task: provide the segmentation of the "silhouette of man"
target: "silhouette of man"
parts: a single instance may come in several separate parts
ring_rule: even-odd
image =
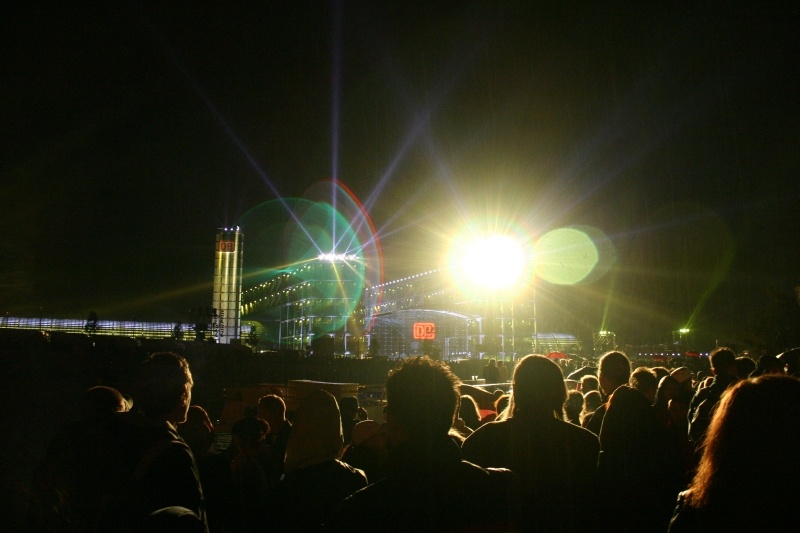
[[[469,527],[482,530],[501,529],[508,525],[507,497],[509,471],[484,469],[461,459],[459,446],[448,434],[454,419],[459,398],[458,379],[444,363],[425,357],[411,357],[391,373],[386,384],[386,425],[389,442],[389,454],[386,477],[357,492],[347,499],[328,527],[335,531],[441,531],[460,530]],[[502,502],[497,506],[476,508],[476,504],[485,501]]]
[[[619,351],[610,351],[603,355],[599,361],[598,372],[598,382],[605,401],[607,400],[616,389],[629,382],[631,371],[630,361],[625,354]],[[605,414],[608,406],[604,403],[588,418],[584,422],[584,427],[599,436]]]
[[[704,439],[705,433],[710,423],[711,417],[724,391],[737,381],[736,372],[736,355],[730,348],[720,347],[712,351],[709,357],[712,372],[714,376],[710,385],[697,391],[691,401],[688,414],[690,439],[698,450]]]
[[[190,449],[177,432],[177,425],[185,421],[191,400],[192,376],[185,358],[172,353],[164,352],[151,355],[143,362],[134,388],[135,412],[121,412],[91,417],[54,440],[55,457],[48,460],[40,478],[44,483],[68,479],[69,483],[58,488],[59,510],[47,516],[34,516],[28,524],[33,528],[123,531],[142,528],[149,515],[161,509],[179,507],[196,518],[202,529],[207,529],[204,500],[196,464]]]

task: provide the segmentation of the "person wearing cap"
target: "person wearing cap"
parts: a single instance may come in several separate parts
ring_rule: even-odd
[[[675,369],[669,375],[674,378],[683,389],[693,391],[693,378],[691,370],[687,367],[683,366]]]

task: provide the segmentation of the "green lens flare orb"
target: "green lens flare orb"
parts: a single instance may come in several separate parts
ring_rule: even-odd
[[[559,228],[547,233],[540,238],[535,247],[536,253],[536,264],[535,268],[536,276],[550,283],[562,285],[572,285],[580,282],[587,278],[599,261],[599,253],[592,239],[584,232],[575,228]]]

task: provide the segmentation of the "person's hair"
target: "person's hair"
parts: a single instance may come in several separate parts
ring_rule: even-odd
[[[784,365],[776,356],[764,354],[760,357],[758,361],[755,369],[751,372],[750,377],[755,377],[770,373],[776,373],[780,374],[783,373]]]
[[[231,429],[231,435],[239,439],[240,445],[245,449],[253,449],[263,442],[264,438],[268,434],[270,429],[268,424],[265,420],[255,417],[245,417],[235,423]]]
[[[668,408],[669,399],[670,400],[677,396],[678,392],[681,388],[680,384],[675,378],[669,375],[662,378],[657,389],[653,405],[664,409]]]
[[[649,389],[655,393],[658,386],[658,383],[656,375],[653,371],[646,367],[637,367],[632,373],[629,379],[629,383],[631,387],[645,394]]]
[[[170,352],[159,352],[151,355],[141,364],[134,391],[135,406],[148,418],[161,418],[170,414],[180,403],[194,384],[187,360],[180,355]]]
[[[215,432],[213,425],[206,411],[201,406],[193,405],[188,408],[186,421],[177,426],[178,432],[191,449],[194,455],[197,457],[207,452],[213,440]]]
[[[581,387],[581,391],[584,393],[595,390],[599,390],[599,383],[597,377],[594,375],[585,375],[580,378]]]
[[[663,366],[656,366],[649,369],[655,373],[657,379],[657,383],[660,383],[661,379],[666,376],[670,374],[670,370]]]
[[[580,415],[584,404],[584,399],[582,393],[578,391],[573,390],[568,393],[563,409],[566,419],[571,422],[578,424],[580,419]]]
[[[497,418],[498,420],[507,418],[508,410],[511,396],[508,394],[503,394],[495,399],[494,404],[495,411],[497,414]]]
[[[611,351],[604,354],[599,361],[599,373],[601,373],[614,384],[617,386],[627,384],[630,378],[631,370],[630,362],[626,355],[619,351]]]
[[[106,386],[95,386],[86,391],[81,399],[80,406],[81,416],[88,417],[100,416],[127,410],[127,405],[125,400],[121,393],[116,389]]]
[[[279,396],[274,394],[263,396],[258,400],[258,407],[267,411],[273,412],[281,418],[285,418],[286,409],[286,405],[283,399]]]
[[[354,414],[358,412],[359,404],[358,398],[354,396],[344,396],[339,399],[339,407],[341,412],[344,413]]]
[[[602,402],[602,397],[599,390],[593,390],[586,393],[584,396],[583,408],[581,412],[580,419],[581,423],[598,409]]]
[[[729,348],[725,347],[719,347],[712,351],[709,356],[710,365],[714,373],[718,375],[723,375],[728,374],[731,369],[735,367],[736,354]]]
[[[473,397],[469,395],[463,395],[460,397],[459,416],[464,422],[467,427],[473,430],[477,429],[481,420],[480,411],[477,403]]]
[[[792,377],[777,375],[766,375],[751,379],[739,381],[724,393],[715,411],[706,435],[704,451],[688,493],[688,501],[694,507],[725,507],[730,504],[732,509],[745,498],[754,498],[760,504],[776,505],[777,501],[785,502],[793,497],[788,494],[780,494],[800,477],[800,461],[797,452],[800,447],[800,381]],[[774,469],[754,457],[759,453],[768,453],[780,465]],[[775,512],[790,513],[791,509],[787,507]],[[758,512],[769,513],[765,508]]]
[[[610,462],[626,457],[627,464],[631,465],[655,452],[648,449],[652,444],[652,436],[656,430],[657,421],[653,413],[651,404],[645,395],[630,386],[622,385],[617,388],[608,399],[599,437],[602,449],[609,451],[607,457]]]
[[[339,459],[344,445],[340,411],[335,397],[323,389],[318,389],[311,392],[300,404],[295,415],[294,424],[288,438],[284,466],[287,473],[302,468],[328,461]]]
[[[522,358],[516,366],[513,377],[513,391],[511,401],[511,411],[512,417],[536,417],[544,415],[551,415],[563,420],[563,405],[566,400],[567,392],[562,373],[558,365],[551,360],[541,355],[532,354]]]
[[[751,373],[756,370],[756,362],[752,359],[748,357],[744,356],[740,356],[735,359],[735,364],[737,375],[740,379],[744,379],[748,378]]]
[[[458,379],[444,363],[425,356],[406,358],[401,365],[390,372],[386,385],[387,414],[396,421],[410,438],[427,438],[446,435],[453,423],[460,396]]]

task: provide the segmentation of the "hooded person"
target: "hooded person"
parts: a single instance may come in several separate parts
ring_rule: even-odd
[[[274,502],[278,529],[282,531],[311,531],[320,529],[327,518],[346,497],[367,485],[367,478],[363,471],[355,468],[339,460],[344,445],[339,408],[335,398],[324,390],[315,390],[302,401],[296,413],[292,430],[287,443],[285,462],[285,474],[278,485]]]

